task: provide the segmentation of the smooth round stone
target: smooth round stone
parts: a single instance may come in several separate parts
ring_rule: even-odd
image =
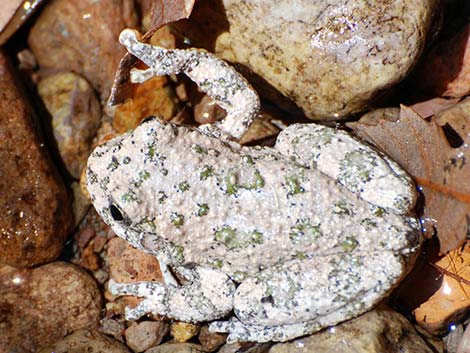
[[[181,24],[184,35],[190,39],[192,46],[201,46],[214,51],[220,56],[244,68],[261,93],[282,103],[275,91],[292,100],[313,120],[336,120],[366,109],[376,95],[404,78],[420,56],[436,5],[437,0],[398,1],[282,0],[278,1],[260,0],[239,1],[235,0],[209,0],[198,3],[188,23]]]

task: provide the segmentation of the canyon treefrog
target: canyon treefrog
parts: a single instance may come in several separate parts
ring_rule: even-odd
[[[129,51],[149,66],[148,70],[134,70],[131,80],[140,82],[155,75],[184,72],[228,111],[227,119],[217,125],[194,128],[179,126],[154,118],[143,122],[139,127],[96,148],[89,159],[87,170],[88,189],[95,208],[116,233],[137,248],[155,255],[160,261],[165,283],[144,282],[125,284],[111,282],[109,288],[115,295],[134,295],[145,298],[136,308],[127,308],[126,318],[136,319],[150,312],[179,320],[192,322],[211,321],[232,315],[228,320],[211,322],[210,330],[229,333],[228,341],[283,341],[307,334],[361,314],[377,304],[401,279],[415,256],[421,240],[417,222],[406,214],[415,202],[415,191],[412,181],[395,163],[342,131],[314,124],[294,124],[281,132],[274,147],[243,147],[229,138],[241,135],[249,125],[259,106],[257,95],[237,72],[213,55],[199,50],[168,50],[138,42],[136,32],[124,30],[119,38]]]

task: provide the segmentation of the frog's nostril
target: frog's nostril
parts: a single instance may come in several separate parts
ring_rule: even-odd
[[[118,208],[118,207],[112,204],[111,203],[110,207],[109,207],[112,218],[116,221],[120,221],[124,220],[124,218],[121,212]]]

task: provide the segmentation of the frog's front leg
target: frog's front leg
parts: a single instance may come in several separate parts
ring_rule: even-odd
[[[126,319],[135,320],[148,313],[152,313],[187,322],[198,322],[212,320],[226,316],[233,308],[232,298],[235,291],[235,286],[228,276],[218,270],[202,267],[192,269],[180,267],[175,269],[184,276],[187,282],[180,286],[168,285],[156,282],[140,282],[123,284],[110,281],[109,289],[112,294],[117,296],[132,295],[145,298],[136,308],[126,308]]]
[[[378,152],[367,145],[359,141],[344,131],[324,126],[313,124],[294,124],[282,131],[278,137],[275,148],[285,155],[308,167],[315,168],[334,179],[351,191],[358,194],[362,198],[374,205],[390,210],[397,214],[407,214],[415,204],[417,195],[414,183],[408,174],[402,170],[398,164],[385,155]]]
[[[291,260],[263,271],[243,281],[237,289],[234,299],[234,309],[236,317],[226,322],[216,322],[209,325],[212,331],[230,333],[228,341],[285,341],[303,335],[312,333],[323,328],[354,317],[368,310],[380,301],[402,276],[405,263],[404,257],[391,251],[371,251],[366,253],[351,253],[324,255],[316,255],[312,258]]]
[[[258,96],[245,79],[232,67],[212,54],[202,50],[194,49],[180,50],[176,49],[172,50],[146,44],[139,41],[137,31],[127,29],[121,32],[119,39],[129,52],[144,62],[149,68],[145,70],[133,69],[131,73],[131,81],[135,83],[145,81],[154,76],[184,73],[197,84],[200,89],[216,101],[221,107],[227,111],[227,116],[215,125],[203,126],[201,130],[220,137],[220,133],[216,131],[214,127],[235,138],[240,138],[251,124],[259,109],[260,105]]]

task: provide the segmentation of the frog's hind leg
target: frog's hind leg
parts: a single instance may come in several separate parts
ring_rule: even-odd
[[[181,269],[188,282],[180,286],[166,285],[156,282],[117,283],[113,281],[109,285],[110,292],[114,295],[132,295],[145,298],[136,308],[126,308],[126,318],[130,320],[138,318],[150,312],[154,314],[189,322],[197,322],[216,319],[227,315],[233,308],[232,300],[235,289],[233,282],[222,272],[208,268],[199,267],[192,269]]]
[[[243,281],[236,291],[234,301],[235,318],[226,322],[211,323],[210,330],[220,332],[229,332],[229,341],[283,341],[314,332],[320,329],[357,316],[373,307],[391,290],[396,282],[401,278],[404,271],[404,263],[402,255],[387,251],[372,251],[366,254],[343,254],[319,256],[309,259],[288,261],[284,264],[263,271]]]
[[[352,192],[356,193],[371,204],[387,209],[398,214],[407,214],[416,201],[416,193],[413,181],[396,163],[383,154],[376,151],[367,145],[354,138],[345,131],[319,125],[313,124],[293,124],[281,132],[274,147],[283,154],[308,167],[316,169],[336,180]]]

